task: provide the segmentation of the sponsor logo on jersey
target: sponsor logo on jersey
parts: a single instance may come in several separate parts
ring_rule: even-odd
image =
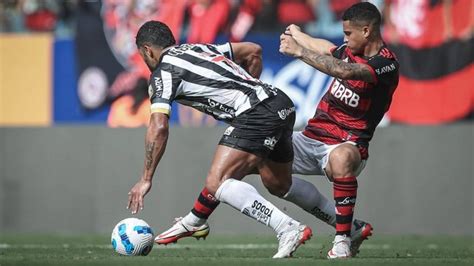
[[[390,72],[396,69],[395,65],[393,62],[392,64],[376,69],[375,68],[375,72],[379,75]]]
[[[212,108],[217,109],[221,111],[229,114],[234,115],[235,111],[233,108],[226,106],[225,105],[218,102],[214,101],[211,99],[207,99],[208,101],[208,105]]]
[[[337,79],[335,79],[333,84],[330,90],[331,94],[336,98],[340,100],[346,104],[352,107],[357,107],[359,104],[360,97],[358,94],[347,88]]]
[[[223,135],[228,136],[230,136],[233,131],[235,128],[233,126],[229,126],[225,131]]]
[[[161,78],[157,77],[154,77],[154,82],[156,90],[156,97],[161,97],[163,92],[163,84]]]
[[[279,117],[283,120],[285,120],[288,116],[289,115],[294,112],[295,112],[296,108],[294,107],[290,107],[292,108],[288,108],[280,110],[278,112]]]
[[[271,150],[273,150],[277,142],[277,139],[274,137],[267,137],[264,141],[264,146],[268,147]]]

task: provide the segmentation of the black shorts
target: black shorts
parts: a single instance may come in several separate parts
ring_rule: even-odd
[[[224,133],[218,145],[223,145],[251,153],[263,158],[267,158],[273,161],[283,163],[289,162],[293,160],[292,132],[295,121],[295,108],[293,103],[284,92],[279,91],[277,95],[260,103],[253,108],[241,114],[234,119]]]

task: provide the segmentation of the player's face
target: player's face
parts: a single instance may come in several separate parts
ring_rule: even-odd
[[[361,26],[347,20],[346,19],[343,23],[344,40],[347,44],[347,46],[354,55],[358,55],[363,54],[365,47],[367,43],[368,31],[368,26]]]

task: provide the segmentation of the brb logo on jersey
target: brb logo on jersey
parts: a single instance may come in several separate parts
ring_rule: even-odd
[[[345,87],[338,79],[334,79],[334,82],[330,90],[331,94],[338,99],[342,101],[348,105],[352,107],[357,107],[359,104],[360,96],[351,90]]]

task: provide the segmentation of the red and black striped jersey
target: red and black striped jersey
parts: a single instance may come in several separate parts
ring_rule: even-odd
[[[343,80],[335,77],[331,85],[319,103],[315,113],[314,117],[309,120],[303,134],[309,137],[323,142],[329,144],[336,144],[348,141],[352,141],[358,144],[361,149],[362,157],[368,158],[367,149],[376,127],[383,117],[385,112],[389,109],[393,94],[398,84],[399,76],[399,64],[394,54],[384,45],[377,54],[369,58],[354,56],[345,44],[331,50],[333,56],[346,62],[365,64],[369,66],[375,78],[375,83],[370,83],[358,80]]]

